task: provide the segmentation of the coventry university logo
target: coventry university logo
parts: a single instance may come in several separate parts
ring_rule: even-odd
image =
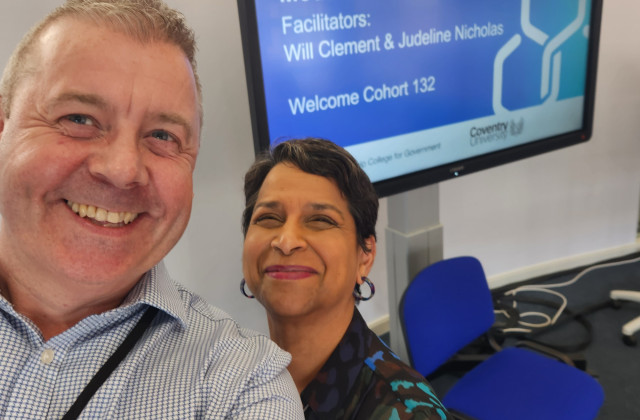
[[[510,128],[510,132],[511,136],[516,136],[521,134],[523,130],[524,126],[524,119],[522,116],[518,122],[516,122],[512,119],[509,126]]]

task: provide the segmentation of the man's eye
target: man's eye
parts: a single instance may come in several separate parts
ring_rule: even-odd
[[[94,125],[94,123],[92,119],[84,115],[77,114],[73,114],[66,117],[68,120],[76,124],[83,125]]]
[[[95,138],[96,136],[100,135],[100,125],[98,121],[89,116],[81,114],[67,114],[58,120],[61,133],[72,138],[83,139]]]
[[[156,130],[151,133],[151,136],[160,140],[166,141],[170,141],[174,139],[173,138],[167,131],[161,130]]]

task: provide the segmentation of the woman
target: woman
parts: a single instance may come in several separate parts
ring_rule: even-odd
[[[244,243],[242,293],[253,298],[245,289],[245,283],[256,298],[266,308],[271,339],[293,355],[289,370],[301,395],[307,419],[447,419],[447,413],[423,377],[398,359],[368,327],[354,304],[373,296],[374,287],[367,277],[376,256],[375,228],[378,206],[378,198],[369,179],[352,156],[342,148],[326,140],[304,139],[284,142],[256,160],[245,176],[246,207],[243,216]],[[370,287],[370,295],[363,297],[359,287],[365,283]]]

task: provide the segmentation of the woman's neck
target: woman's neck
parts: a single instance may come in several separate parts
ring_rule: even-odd
[[[351,321],[353,314],[353,309],[351,312],[345,311],[324,313],[319,316],[311,316],[281,319],[269,316],[269,326],[271,339],[293,356],[288,369],[297,387],[299,394],[313,380],[339,343],[344,335]]]

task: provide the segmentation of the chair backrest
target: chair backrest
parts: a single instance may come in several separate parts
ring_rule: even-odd
[[[400,305],[400,317],[409,353],[413,367],[426,377],[461,349],[487,331],[494,324],[493,302],[483,269],[479,261],[473,257],[458,257],[440,261],[425,268],[414,278],[404,293]]]

